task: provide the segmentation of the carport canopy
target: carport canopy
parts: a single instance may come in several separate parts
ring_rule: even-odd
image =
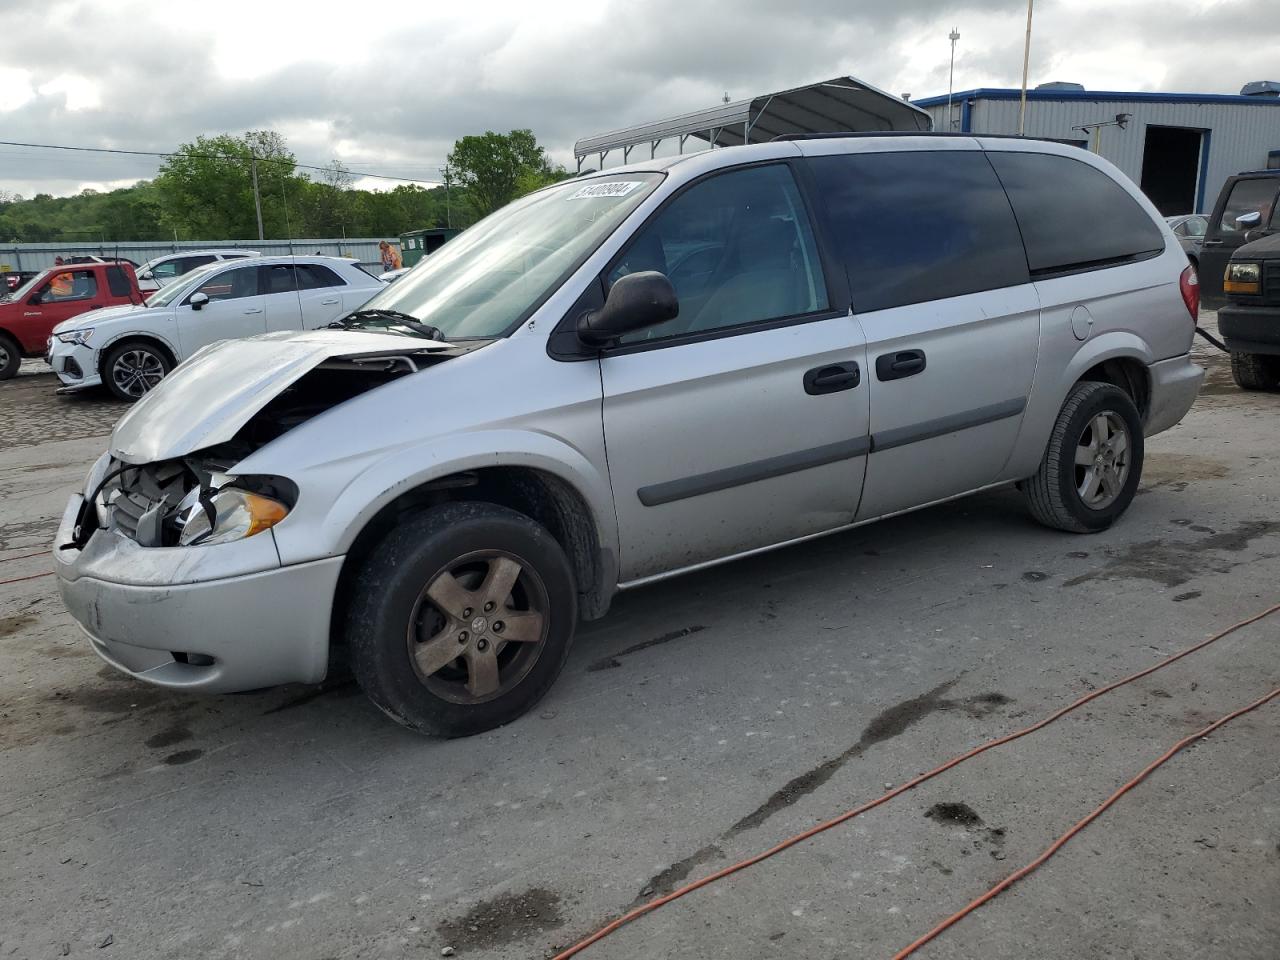
[[[765,142],[786,134],[876,131],[929,131],[933,125],[927,112],[898,97],[849,76],[842,77],[712,107],[664,120],[639,125],[581,139],[574,146],[579,171],[585,157],[597,156],[602,167],[609,152],[621,149],[626,163],[636,145],[647,146],[651,158],[664,140],[677,137],[681,154],[689,137],[695,137],[713,147]]]

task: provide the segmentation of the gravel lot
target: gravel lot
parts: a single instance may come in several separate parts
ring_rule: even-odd
[[[530,717],[470,741],[428,742],[391,725],[346,682],[217,698],[176,696],[117,675],[97,661],[58,601],[45,555],[59,513],[124,407],[101,397],[57,397],[39,363],[0,388],[0,578],[35,577],[0,586],[0,957],[351,958],[547,956],[634,904],[770,845],[987,739],[1024,726],[1094,688],[1147,665],[1280,600],[1280,396],[1238,392],[1221,354],[1201,354],[1211,373],[1202,397],[1182,425],[1150,442],[1142,491],[1124,520],[1102,536],[1074,537],[1037,528],[1012,490],[990,493],[622,596],[609,618],[584,630],[558,685]],[[1176,740],[1280,685],[1280,614],[1092,704],[1034,735],[983,755],[863,816],[637,922],[583,954],[587,958],[887,957],[1025,862]],[[1218,958],[1275,960],[1280,950],[1280,701],[1273,701],[1178,755],[1027,879],[920,951],[921,958]]]

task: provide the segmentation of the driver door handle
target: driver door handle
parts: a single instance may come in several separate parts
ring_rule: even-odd
[[[1220,239],[1206,239],[1202,241],[1202,246],[1211,247],[1224,246],[1224,241]]]
[[[804,391],[810,395],[819,395],[851,389],[860,383],[860,371],[857,363],[851,361],[822,366],[807,371],[803,378]]]
[[[263,312],[263,309],[260,307],[252,307],[244,310],[244,314],[248,315],[253,314],[259,314]]]

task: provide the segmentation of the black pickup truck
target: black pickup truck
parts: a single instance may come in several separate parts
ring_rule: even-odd
[[[1280,211],[1272,213],[1269,223],[1275,233],[1237,247],[1227,265],[1222,283],[1228,302],[1217,311],[1219,332],[1231,352],[1233,379],[1245,390],[1272,390],[1280,388]]]
[[[1223,286],[1224,275],[1228,263],[1242,246],[1280,231],[1280,218],[1275,214],[1280,203],[1280,169],[1269,169],[1237,174],[1229,178],[1223,187],[1213,209],[1199,254],[1198,272],[1202,301],[1206,306],[1219,307],[1227,294]]]

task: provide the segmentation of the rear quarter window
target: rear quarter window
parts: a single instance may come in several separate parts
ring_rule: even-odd
[[[988,155],[1006,190],[1020,226],[1032,276],[1043,276],[1114,265],[1162,253],[1165,243],[1161,230],[1131,195],[1109,176],[1085,162],[1057,155],[1015,152],[992,152]]]
[[[855,310],[865,312],[1028,283],[1028,271],[1019,231],[1008,200],[986,157],[976,150],[833,155],[812,158],[809,163],[817,181],[819,197],[839,255],[847,271]]]
[[[129,297],[131,293],[131,286],[122,266],[107,266],[106,273],[109,291],[113,297]]]

